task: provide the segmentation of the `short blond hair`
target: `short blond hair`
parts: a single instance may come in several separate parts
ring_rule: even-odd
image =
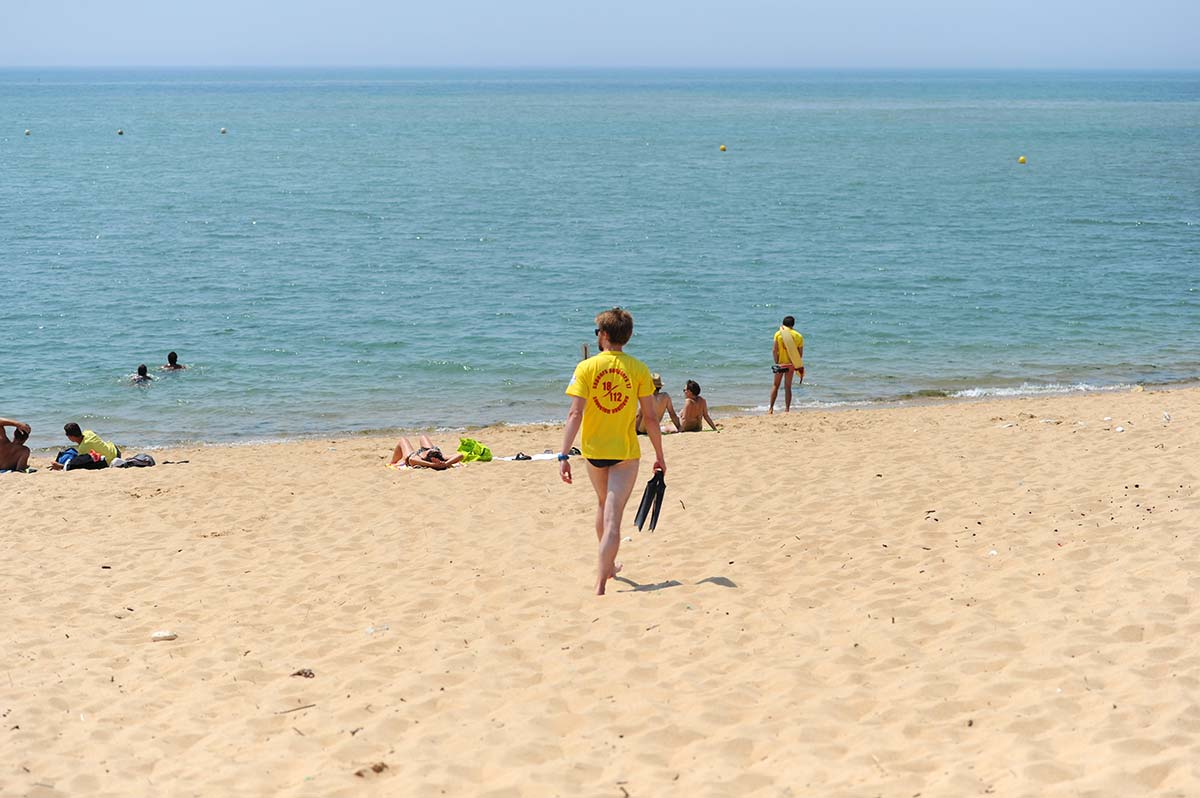
[[[615,307],[598,314],[595,318],[595,322],[598,328],[607,335],[610,342],[619,346],[623,346],[630,340],[633,330],[633,317],[629,312],[619,307]]]

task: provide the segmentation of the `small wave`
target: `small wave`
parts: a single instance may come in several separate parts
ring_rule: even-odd
[[[1001,387],[976,387],[943,393],[949,398],[974,398],[1049,395],[1059,395],[1073,393],[1115,391],[1130,390],[1134,385],[1130,383],[1124,383],[1101,385],[1080,382],[1069,384],[1052,383],[1048,384],[1023,384],[1019,386]]]

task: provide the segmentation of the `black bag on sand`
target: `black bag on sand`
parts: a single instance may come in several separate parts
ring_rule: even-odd
[[[64,464],[64,470],[68,471],[73,470],[90,470],[107,468],[109,465],[107,461],[103,456],[96,459],[89,453],[76,455]]]
[[[648,513],[650,514],[650,532],[655,530],[665,493],[665,479],[662,472],[655,472],[654,476],[648,481],[635,518],[635,524],[641,532]]]

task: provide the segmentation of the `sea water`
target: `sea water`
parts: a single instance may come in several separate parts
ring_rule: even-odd
[[[0,414],[33,423],[35,445],[55,445],[69,420],[136,447],[183,441],[239,441],[375,430],[560,419],[568,402],[562,394],[599,310],[618,304],[633,311],[637,330],[629,347],[680,397],[685,380],[696,379],[715,408],[761,410],[770,391],[772,334],[786,314],[804,335],[807,378],[795,401],[802,407],[941,396],[1080,390],[1195,380],[1200,367],[1200,73],[539,71],[166,71],[0,70],[0,387]],[[178,351],[188,371],[157,373],[169,349]],[[157,379],[143,389],[127,379],[144,362]]]

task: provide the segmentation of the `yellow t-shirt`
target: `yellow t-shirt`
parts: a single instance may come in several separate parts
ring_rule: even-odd
[[[791,360],[782,337],[782,329],[775,331],[774,340],[775,347],[778,353],[778,363],[782,365],[790,364]],[[803,367],[803,335],[793,330],[789,330],[795,341],[798,352],[801,354],[800,362],[792,364],[797,368]]]
[[[587,400],[582,421],[581,451],[584,457],[596,459],[630,460],[640,458],[640,450],[635,429],[635,421],[639,399],[653,394],[654,388],[648,368],[639,360],[623,352],[604,351],[579,363],[566,393]]]
[[[82,441],[74,446],[80,454],[85,454],[94,451],[105,457],[110,465],[119,455],[117,447],[111,443],[103,440],[95,433],[90,430],[82,430]]]

